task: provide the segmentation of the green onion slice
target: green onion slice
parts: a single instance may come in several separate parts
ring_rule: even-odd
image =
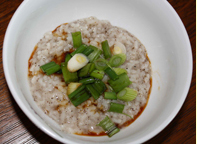
[[[76,107],[90,98],[90,94],[88,93],[84,90],[74,96],[72,99],[70,99],[74,106]]]
[[[116,73],[118,75],[125,73],[127,74],[128,73],[127,70],[126,70],[122,68],[113,68],[113,69]]]
[[[69,99],[71,99],[80,92],[84,90],[85,89],[85,85],[82,84],[82,85],[78,87],[75,91],[68,95]]]
[[[107,59],[111,57],[111,53],[108,43],[108,41],[106,40],[101,43],[102,45],[103,52],[105,59]]]
[[[105,132],[106,133],[107,133],[109,137],[113,137],[112,136],[120,131],[120,129],[116,127],[116,126],[107,115],[97,126],[98,126],[102,127]]]
[[[94,50],[88,47],[82,52],[82,53],[87,56],[91,54]]]
[[[130,115],[123,113],[124,107],[125,105],[111,102],[110,105],[110,107],[108,111],[110,112],[114,112],[123,114],[130,117],[131,119],[132,117]]]
[[[124,73],[118,76],[120,77],[116,80],[111,80],[113,79],[108,80],[109,85],[111,86],[116,93],[122,90],[126,87],[130,85],[132,83],[129,79],[129,78],[126,73]]]
[[[48,75],[50,75],[57,72],[61,70],[61,67],[57,64],[55,62],[51,62],[49,63],[48,63],[44,65],[43,65],[40,67],[42,71]]]
[[[90,75],[95,69],[95,64],[93,63],[91,63],[88,74]]]
[[[69,63],[67,62],[71,59],[71,55],[69,54],[67,54],[65,58],[65,63]]]
[[[105,69],[105,73],[111,78],[109,79],[116,80],[119,78],[119,77],[112,68],[109,67]]]
[[[124,107],[125,105],[111,102],[110,105],[110,107],[108,111],[111,112],[122,113],[124,109]]]
[[[82,38],[81,33],[79,30],[78,32],[72,33],[73,45],[74,48],[77,48],[81,46],[82,44]]]
[[[89,77],[87,78],[82,79],[78,82],[80,83],[87,84],[94,83],[95,81],[96,80],[92,77]]]
[[[92,62],[99,58],[99,57],[102,53],[102,51],[96,47],[95,47],[91,45],[89,45],[89,48],[93,49],[94,51],[89,55],[88,56],[89,61]]]
[[[78,53],[84,53],[82,52],[86,50],[88,46],[84,44],[83,44],[73,52],[72,51],[71,56],[73,56]]]
[[[99,58],[101,59],[98,59],[94,62],[95,64],[96,69],[99,70],[104,70],[108,67],[107,63],[108,63],[105,59]]]
[[[89,75],[92,77],[102,80],[104,76],[105,72],[104,74],[104,71],[99,70],[95,70]]]
[[[104,83],[105,82],[103,82],[100,80],[96,80],[94,84],[91,86],[93,86],[95,90],[97,90],[100,95],[103,94],[103,93],[107,88]]]
[[[67,68],[67,64],[65,63],[61,63],[61,67],[63,75],[63,77],[66,83],[73,82],[79,81],[78,80],[77,72],[72,72],[74,73],[69,72],[69,70]]]
[[[121,65],[125,62],[126,58],[126,55],[122,53],[120,54],[113,55],[109,62],[110,66],[115,67],[117,67]]]
[[[82,69],[78,71],[78,76],[81,77],[87,77],[89,75],[89,71],[90,69],[91,63],[88,63],[87,65],[82,68]]]
[[[135,90],[127,87],[122,90],[117,94],[117,98],[124,101],[128,101],[126,102],[134,100],[137,96],[138,92]]]
[[[87,84],[89,85],[86,85],[86,89],[90,92],[94,99],[97,100],[100,96],[100,95],[97,90],[95,90],[93,86],[91,84]]]
[[[115,92],[105,92],[104,94],[104,98],[107,99],[117,100],[117,97]]]

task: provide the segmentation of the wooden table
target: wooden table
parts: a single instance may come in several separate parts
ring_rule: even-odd
[[[33,124],[22,111],[16,103],[11,94],[8,88],[4,75],[3,70],[2,55],[3,41],[5,32],[9,22],[12,16],[17,8],[23,0],[1,0],[0,3],[0,65],[0,144],[5,143],[52,143],[59,143],[44,133]],[[188,32],[192,48],[194,68],[191,86],[186,100],[183,106],[173,121],[161,132],[150,140],[145,143],[147,144],[158,144],[162,143],[179,144],[186,143],[190,144],[194,144],[196,140],[196,17],[195,13],[196,8],[196,4],[195,0],[169,0],[170,4],[175,8],[182,20]]]

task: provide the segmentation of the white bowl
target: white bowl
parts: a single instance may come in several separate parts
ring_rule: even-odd
[[[99,0],[95,1],[85,0],[25,0],[18,9],[9,24],[4,41],[3,52],[3,62],[6,79],[14,98],[20,107],[31,120],[38,127],[47,134],[59,141],[65,143],[141,143],[153,137],[168,125],[180,109],[187,95],[190,85],[192,73],[192,56],[190,43],[185,29],[179,17],[175,11],[166,0]],[[152,72],[153,81],[152,90],[147,107],[137,120],[128,127],[122,130],[112,138],[105,137],[92,137],[63,134],[58,130],[59,126],[52,120],[46,116],[37,106],[34,102],[29,90],[27,78],[28,60],[33,50],[35,45],[42,37],[45,32],[54,30],[59,24],[90,16],[95,16],[99,19],[104,19],[109,20],[112,24],[126,29],[137,37],[145,46],[152,64]]]

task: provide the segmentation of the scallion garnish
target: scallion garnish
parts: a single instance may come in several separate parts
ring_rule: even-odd
[[[67,91],[67,95],[71,94],[73,92],[81,85],[83,84],[81,83],[72,82],[68,84]]]
[[[41,66],[40,65],[40,69],[45,73],[45,71],[46,69],[51,67],[52,66],[56,65],[57,64],[53,61],[51,62],[50,62]]]
[[[117,100],[117,97],[115,92],[105,92],[104,95],[105,100],[106,99],[110,99]]]
[[[104,93],[103,92],[107,89],[104,83],[100,80],[96,80],[94,84],[91,86],[93,86],[95,90],[97,90],[100,95]]]
[[[43,65],[40,67],[42,71],[48,75],[50,75],[54,73],[59,71],[60,69],[61,71],[61,67],[57,64],[55,62],[51,62],[49,63],[48,63],[44,65]]]
[[[73,82],[79,81],[78,80],[77,72],[72,72],[74,73],[69,72],[69,70],[67,68],[67,64],[65,63],[61,63],[61,67],[63,75],[63,77],[66,83]]]
[[[102,127],[104,131],[108,134],[109,137],[111,137],[115,134],[120,131],[120,129],[116,127],[116,125],[112,122],[108,116],[107,116],[97,125],[101,127]]]
[[[89,76],[95,69],[95,64],[93,63],[91,63],[88,73]]]
[[[108,81],[108,82],[113,89],[116,93],[122,90],[126,87],[130,85],[132,83],[129,79],[129,78],[126,73],[124,73],[118,76],[120,77],[116,80],[115,81],[111,79],[109,80]]]
[[[97,90],[95,90],[93,86],[91,84],[87,84],[89,85],[86,85],[86,89],[90,92],[94,99],[97,100],[98,99],[100,95]]]
[[[88,63],[87,65],[80,70],[78,72],[78,76],[81,77],[85,77],[89,76],[91,72],[95,69],[95,67],[94,63]]]
[[[108,67],[107,63],[108,63],[105,59],[99,58],[101,59],[98,59],[94,62],[95,64],[96,69],[99,70],[104,70]]]
[[[81,46],[82,44],[82,38],[81,33],[79,30],[78,32],[72,33],[73,45],[74,48],[77,48]]]
[[[128,73],[127,70],[126,70],[122,68],[113,68],[113,70],[117,73],[115,74],[119,75],[123,73],[127,73],[126,74]]]
[[[125,62],[126,58],[126,55],[122,53],[120,54],[113,55],[109,62],[110,66],[115,67],[117,67],[121,65]]]
[[[105,69],[105,73],[111,78],[109,79],[116,80],[120,77],[115,73],[115,71],[109,67]]]
[[[82,91],[76,95],[71,99],[70,99],[73,105],[76,107],[90,98],[90,94],[88,93],[84,90]]]
[[[83,85],[81,85],[74,91],[70,94],[67,96],[71,99],[77,94],[85,89],[85,85],[81,84]]]
[[[136,97],[138,92],[136,90],[129,88],[125,87],[127,88],[125,88],[122,90],[117,94],[117,98],[124,101],[131,101],[135,99]]]
[[[78,82],[80,83],[87,84],[94,83],[95,81],[95,79],[91,77],[89,77],[87,78],[82,79]]]
[[[125,105],[111,102],[110,105],[110,107],[108,111],[110,112],[114,112],[123,114],[130,117],[131,119],[132,117],[130,115],[123,113],[124,107]]]
[[[60,68],[60,70],[55,73],[59,74],[62,74],[62,70]]]
[[[72,51],[71,56],[73,56],[78,53],[84,53],[82,52],[86,50],[88,46],[84,44],[83,44],[73,52]]]
[[[88,58],[91,63],[92,62],[99,58],[99,57],[102,53],[103,52],[99,49],[91,45],[88,47],[94,50],[89,56],[88,54]]]
[[[99,70],[95,70],[89,75],[92,77],[102,80],[104,76],[105,72],[104,74],[104,71]]]
[[[94,50],[88,47],[82,52],[82,53],[87,56],[93,52]]]
[[[111,53],[108,43],[108,41],[106,40],[101,43],[102,45],[103,52],[105,59],[107,59],[111,57]]]
[[[65,63],[69,63],[67,62],[72,58],[70,54],[67,54],[65,58]]]
[[[124,109],[124,107],[125,105],[111,102],[110,105],[110,107],[108,111],[111,112],[122,113]]]

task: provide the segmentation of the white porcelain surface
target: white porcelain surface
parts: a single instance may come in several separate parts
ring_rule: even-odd
[[[14,15],[8,27],[4,41],[3,52],[3,62],[6,79],[12,94],[18,104],[24,112],[36,126],[52,137],[64,143],[118,143],[141,143],[151,138],[161,131],[175,116],[180,109],[187,95],[191,81],[192,69],[192,59],[191,48],[186,30],[177,14],[166,0],[91,0],[25,0],[20,6]],[[35,104],[30,93],[27,78],[28,60],[35,45],[42,37],[45,32],[54,30],[59,24],[90,16],[95,16],[99,19],[104,19],[108,20],[114,25],[122,27],[126,29],[137,37],[145,46],[152,64],[152,72],[153,81],[152,90],[148,104],[145,110],[141,115],[134,123],[111,138],[106,137],[89,137],[65,134],[58,131],[59,127],[55,122],[43,114],[43,113]]]

